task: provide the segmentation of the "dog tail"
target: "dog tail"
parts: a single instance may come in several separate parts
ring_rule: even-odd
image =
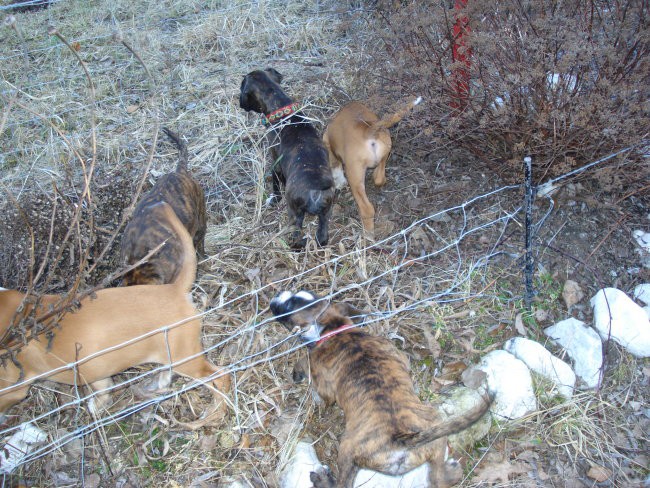
[[[171,226],[171,231],[176,235],[180,242],[183,250],[181,267],[176,277],[172,283],[188,293],[191,289],[196,277],[197,261],[196,254],[191,236],[170,205],[165,202],[161,202],[154,205],[161,205],[167,221]]]
[[[422,102],[422,97],[419,97],[414,100],[407,103],[402,108],[395,112],[389,115],[386,115],[376,122],[370,126],[370,130],[373,134],[382,129],[388,129],[396,124],[411,110],[417,105]]]
[[[187,171],[189,158],[188,155],[187,145],[182,141],[178,134],[165,127],[162,130],[177,147],[179,151],[179,159],[176,170],[178,172],[183,171]]]
[[[449,419],[440,419],[427,430],[417,432],[407,431],[394,435],[395,442],[400,442],[409,447],[416,447],[427,444],[441,438],[464,430],[472,425],[482,417],[490,407],[493,401],[493,396],[490,396],[481,403],[469,411],[460,416]]]

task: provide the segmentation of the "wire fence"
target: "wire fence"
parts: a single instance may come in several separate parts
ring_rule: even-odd
[[[521,228],[522,205],[503,202],[523,202],[520,184],[501,187],[416,220],[386,238],[321,261],[301,271],[221,300],[217,306],[208,307],[194,318],[202,319],[250,301],[254,303],[253,310],[237,330],[213,342],[201,353],[214,356],[221,350],[247,335],[263,333],[274,320],[266,308],[266,293],[310,282],[311,277],[322,273],[330,277],[328,285],[319,291],[326,302],[348,298],[352,295],[368,296],[371,286],[376,292],[375,311],[362,315],[364,327],[389,321],[394,324],[409,313],[485,297],[486,291],[472,288],[472,278],[497,257],[503,256],[515,263],[515,271],[519,272],[520,252],[510,253],[501,249],[504,239]],[[51,432],[46,441],[24,456],[16,467],[36,462],[75,440],[81,440],[109,425],[211,382],[216,376],[186,382],[183,386],[99,415],[87,420],[88,402],[141,382],[174,367],[178,363],[164,364],[130,376],[106,388],[86,393],[82,385],[75,385],[70,399],[34,416],[29,421],[37,425],[52,423],[65,411],[77,411],[77,425],[63,433]],[[243,354],[227,364],[219,364],[223,368],[219,375],[236,374],[257,367],[266,368],[279,359],[294,353],[305,346],[294,334],[286,334],[268,344]],[[0,96],[9,99],[18,94],[48,106],[47,92],[53,86],[67,86],[72,93],[87,82],[83,73],[77,70],[55,79],[41,80],[31,83],[25,80],[12,84],[6,79],[0,87]],[[148,90],[137,85],[127,93],[112,94],[109,90],[91,103],[86,99],[66,100],[63,106],[54,104],[45,113],[47,118],[64,121],[71,115],[77,116],[100,107],[134,102]],[[130,28],[115,24],[125,37],[143,37],[171,22],[189,22],[211,14],[225,14],[232,8],[214,8],[182,16],[156,20],[154,25],[149,19],[141,18]],[[18,62],[61,51],[62,44],[34,47],[0,56],[0,62]],[[1,152],[4,158],[21,153],[28,155],[54,151],[41,133],[38,137],[28,137],[29,143]],[[380,290],[386,288],[394,290],[398,282],[405,288],[413,278],[413,267],[421,275],[434,278],[412,295],[401,294],[400,300]],[[91,66],[92,77],[111,77],[118,71],[123,72],[135,63],[114,57],[115,63]],[[23,114],[4,124],[7,130],[32,130],[40,119]],[[93,43],[111,48],[116,45],[111,33],[92,36],[78,36],[70,39],[83,45]],[[251,135],[240,130],[235,138],[224,139],[217,150],[212,147],[203,148],[205,154],[227,147],[226,154]],[[630,149],[630,147],[552,180],[550,185],[588,170]],[[341,283],[337,280],[338,272],[351,263],[362,263],[353,282]],[[374,253],[384,255],[393,265],[380,268],[363,266],[366,256]],[[245,166],[245,159],[232,163],[242,165],[246,188],[258,184],[255,166]],[[435,238],[435,245],[418,247],[414,235],[422,229]],[[552,209],[552,199],[549,206],[533,225],[535,234],[539,235]],[[237,391],[226,399],[240,426]],[[40,375],[37,379],[43,379],[63,370],[77,371],[82,361]],[[82,140],[91,134],[91,128],[81,127],[74,131],[75,140]],[[147,334],[164,334],[184,323],[173,323]],[[482,236],[487,236],[479,251],[469,252],[467,248]],[[20,425],[0,430],[0,437],[6,439],[18,430]],[[442,233],[435,226],[443,216],[451,222]],[[145,119],[143,133],[150,133],[155,121]],[[220,174],[216,176],[229,192],[233,185]],[[30,6],[34,1],[2,6],[0,12],[16,6]],[[142,336],[114,346],[111,350],[146,338]],[[334,11],[319,11],[321,17],[342,15]],[[399,339],[398,325],[392,325],[389,332]],[[255,1],[236,8],[255,8]],[[62,142],[51,136],[60,149]]]
[[[472,198],[458,205],[436,212],[418,220],[388,237],[364,247],[358,248],[283,279],[272,282],[223,302],[183,321],[162,327],[145,335],[139,336],[83,359],[42,374],[23,383],[18,383],[11,388],[49,377],[65,370],[76,371],[80,365],[96,356],[144,339],[154,334],[164,334],[194,318],[200,318],[254,297],[259,305],[261,292],[286,288],[292,283],[299,283],[324,268],[332,268],[335,275],[337,267],[350,260],[356,259],[373,250],[389,248],[399,251],[398,264],[350,285],[337,288],[333,279],[328,292],[318,299],[329,302],[345,298],[350,291],[369,287],[389,277],[395,280],[401,272],[417,263],[432,267],[431,274],[435,273],[432,258],[451,252],[457,264],[444,272],[448,280],[444,288],[429,293],[417,299],[408,300],[397,307],[387,301],[384,309],[360,316],[364,326],[396,318],[403,314],[426,307],[470,300],[482,296],[483,292],[471,292],[467,285],[478,270],[485,268],[494,257],[504,253],[498,249],[509,226],[521,216],[522,206],[500,211],[497,217],[483,221],[480,215],[471,216],[480,205],[489,206],[506,200],[517,201],[522,185],[508,185]],[[225,374],[234,374],[256,366],[266,364],[306,346],[297,339],[297,334],[290,334],[272,344],[225,365],[220,365],[223,369],[209,377],[190,381],[180,388],[132,404],[125,408],[94,419],[57,438],[53,438],[25,456],[19,464],[28,464],[51,453],[65,444],[88,435],[104,427],[164,401],[206,384]],[[191,356],[172,363],[159,366],[102,389],[83,394],[80,388],[74,388],[75,398],[31,419],[35,423],[47,422],[68,408],[82,409],[85,403],[147,379],[197,357]],[[414,257],[410,255],[409,238],[414,230],[426,226],[444,215],[451,216],[457,227],[454,237],[437,248]],[[252,324],[205,348],[201,355],[222,349],[226,345],[244,335],[261,331],[275,320],[264,307],[250,319]],[[460,247],[466,240],[490,229],[494,230],[488,251],[468,263]],[[549,210],[539,218],[534,230],[538,234],[552,207],[552,200]],[[7,438],[22,426],[15,426],[0,431],[0,436]],[[230,407],[237,411],[236,401],[228,400]],[[584,167],[583,172],[593,167],[593,163]],[[610,158],[603,158],[595,163],[604,162]],[[0,389],[0,395],[9,389]],[[517,260],[520,256],[510,256]]]

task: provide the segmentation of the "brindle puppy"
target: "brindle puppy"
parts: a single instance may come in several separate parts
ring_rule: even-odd
[[[187,168],[188,160],[187,148],[178,135],[164,127],[165,133],[179,149],[179,161],[175,171],[160,177],[153,187],[141,200],[135,208],[133,216],[125,229],[121,244],[121,258],[124,265],[130,265],[142,259],[152,249],[167,239],[167,243],[145,263],[126,274],[122,280],[125,286],[141,284],[165,284],[173,282],[180,268],[182,257],[182,248],[179,240],[168,231],[169,226],[161,209],[157,204],[164,201],[170,205],[193,239],[194,246],[199,255],[204,255],[204,241],[207,223],[204,190],[193,178]]]
[[[360,313],[346,303],[330,304],[308,292],[302,291],[294,295],[289,292],[282,292],[271,301],[270,307],[275,316],[290,329],[299,328],[301,340],[308,342],[312,381],[317,394],[328,404],[337,403],[344,411],[346,423],[338,454],[338,483],[327,473],[312,473],[311,478],[315,488],[330,487],[353,487],[358,471],[362,468],[392,476],[401,476],[423,465],[428,464],[428,487],[448,487],[462,479],[462,469],[455,460],[446,461],[446,436],[461,431],[476,422],[489,408],[489,400],[460,417],[444,421],[433,406],[422,404],[415,392],[409,373],[408,360],[388,339],[370,335],[354,326],[350,317]]]
[[[271,149],[273,160],[273,193],[269,199],[269,203],[280,199],[280,185],[285,185],[285,193],[290,221],[295,227],[292,237],[292,248],[303,248],[307,240],[301,237],[301,231],[305,214],[318,215],[319,223],[316,238],[319,245],[326,245],[328,241],[328,223],[335,194],[334,182],[328,160],[328,154],[315,128],[301,116],[294,113],[295,109],[290,98],[284,93],[280,86],[282,75],[274,69],[252,71],[244,77],[240,89],[240,107],[245,110],[264,114],[274,129],[272,139],[279,136],[279,149],[277,144],[272,144]]]

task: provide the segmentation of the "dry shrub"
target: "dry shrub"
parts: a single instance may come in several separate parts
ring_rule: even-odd
[[[471,1],[461,10],[436,2],[380,2],[374,14],[381,25],[375,32],[379,38],[369,69],[381,88],[397,99],[408,93],[427,97],[427,110],[420,115],[422,133],[428,142],[433,138],[442,144],[460,145],[486,161],[503,175],[519,174],[523,155],[532,155],[538,182],[631,145],[639,145],[647,135],[648,99],[650,75],[647,3],[639,0],[568,2],[542,1]],[[468,96],[459,99],[456,87],[458,70],[465,67],[462,62],[453,60],[454,24],[464,17],[468,19],[469,31],[463,38],[466,46],[460,48],[460,55],[470,54]],[[628,171],[627,183],[635,181],[643,170],[641,149],[628,153],[637,171]]]

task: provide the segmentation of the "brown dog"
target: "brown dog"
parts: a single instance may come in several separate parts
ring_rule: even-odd
[[[461,417],[443,421],[435,408],[421,403],[415,392],[409,373],[408,361],[387,338],[372,336],[355,327],[350,317],[360,313],[346,303],[330,304],[303,290],[295,294],[283,292],[271,301],[270,307],[276,318],[291,329],[298,328],[303,341],[308,342],[311,374],[314,387],[319,396],[328,404],[336,403],[343,409],[345,416],[345,431],[340,441],[338,456],[339,479],[337,484],[331,475],[323,473],[312,473],[311,478],[315,488],[338,486],[352,488],[360,468],[392,476],[401,476],[426,464],[428,481],[426,486],[439,487],[451,486],[462,478],[462,468],[453,460],[445,461],[447,435],[461,431],[476,422],[489,408],[489,400]]]
[[[41,327],[50,327],[54,337],[50,341],[44,334],[20,347],[15,356],[15,361],[7,360],[0,367],[0,413],[23,399],[35,377],[72,385],[98,383],[131,367],[146,363],[169,364],[179,362],[172,369],[177,373],[190,378],[202,379],[221,371],[205,358],[201,344],[201,322],[188,296],[196,275],[196,257],[191,238],[185,228],[169,205],[159,202],[161,220],[169,225],[168,232],[180,242],[183,250],[176,279],[171,284],[157,285],[142,285],[104,289],[80,301],[78,309],[64,314],[55,326],[53,320],[43,321],[37,320],[59,304],[62,297],[55,295],[43,296],[36,308],[24,302],[25,294],[10,290],[0,291],[0,334],[4,335],[12,325],[32,313]],[[223,375],[211,381],[218,390],[229,391],[231,377]],[[79,364],[75,369],[65,368],[76,360]],[[221,398],[221,414],[226,407]],[[58,368],[62,371],[46,374]],[[216,401],[220,393],[214,392]],[[136,341],[139,336],[148,335]]]
[[[179,149],[179,160],[176,170],[159,178],[152,189],[144,196],[135,208],[133,216],[125,229],[121,244],[121,260],[126,267],[139,261],[161,242],[168,239],[167,244],[146,262],[126,274],[123,279],[123,285],[154,284],[170,284],[176,277],[181,266],[183,249],[180,241],[169,234],[169,223],[164,220],[164,211],[154,203],[165,202],[171,206],[176,215],[185,226],[193,239],[194,245],[200,256],[204,256],[204,241],[206,230],[206,207],[203,189],[192,177],[187,168],[188,160],[187,147],[176,134],[165,127],[163,130]]]
[[[273,142],[279,137],[279,144],[271,144],[271,152],[273,159],[273,193],[267,203],[272,203],[280,199],[280,185],[284,185],[289,219],[294,228],[291,245],[295,249],[303,248],[307,240],[301,236],[305,213],[318,216],[318,227],[316,239],[320,246],[327,245],[329,237],[328,226],[335,194],[334,182],[328,160],[328,154],[314,126],[302,116],[294,113],[297,107],[281,88],[282,75],[274,68],[249,72],[242,81],[240,89],[240,107],[245,110],[263,114],[267,123],[273,127],[270,136]]]
[[[346,183],[345,175],[349,182],[351,191],[359,209],[364,231],[368,237],[374,238],[374,222],[375,210],[367,196],[365,188],[365,177],[367,169],[374,168],[373,177],[376,186],[381,187],[386,183],[385,166],[393,144],[388,129],[397,123],[414,107],[422,101],[420,97],[393,114],[379,119],[377,115],[360,102],[352,102],[341,108],[329,124],[323,136],[323,140],[329,152],[329,159],[337,189],[342,188]]]

